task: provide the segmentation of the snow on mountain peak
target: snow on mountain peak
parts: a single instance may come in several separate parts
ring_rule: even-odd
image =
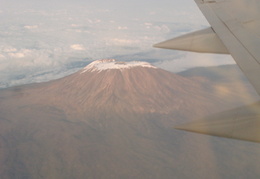
[[[91,63],[84,68],[81,73],[97,71],[99,72],[105,70],[117,69],[121,70],[128,69],[136,67],[157,68],[157,67],[151,65],[150,63],[146,62],[137,61],[127,62],[116,61],[115,59],[104,59],[100,60],[97,60]]]

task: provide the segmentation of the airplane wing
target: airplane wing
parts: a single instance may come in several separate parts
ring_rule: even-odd
[[[260,96],[260,15],[260,0],[194,0],[212,27],[179,37],[154,45],[155,47],[180,50],[208,53],[221,53],[225,54],[230,53],[240,68],[254,87]],[[234,131],[228,133],[222,132],[220,128],[212,127],[214,125],[209,124],[205,125],[205,119],[204,122],[204,127],[203,132],[200,126],[194,127],[197,129],[192,130],[190,125],[189,130],[183,126],[178,128],[191,131],[226,137],[230,137],[238,139],[260,142],[260,117],[258,113],[254,113],[250,118],[243,118],[243,120],[248,120],[255,121],[253,125],[257,125],[259,133],[251,128],[256,126],[246,125],[242,122],[235,125],[239,126],[241,135],[233,135]],[[229,111],[229,117],[225,116],[225,119],[229,118],[238,119],[239,117],[237,113],[240,109]],[[253,134],[247,136],[255,136],[253,140],[249,140],[253,137],[242,138],[247,133]],[[260,105],[257,105],[256,111],[260,111]],[[221,128],[225,127],[223,119],[222,121]],[[230,124],[230,121],[226,120],[227,124],[226,125]],[[208,130],[205,130],[205,126],[207,126]]]
[[[260,122],[260,102],[254,104],[237,108],[220,113],[207,117],[203,119],[194,121],[187,124],[181,125],[174,127],[177,129],[204,134],[207,134],[222,137],[237,139],[260,143],[260,134],[259,130]]]

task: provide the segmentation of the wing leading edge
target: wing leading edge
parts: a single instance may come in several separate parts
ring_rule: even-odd
[[[230,53],[240,68],[254,87],[260,96],[260,82],[259,78],[260,74],[260,10],[260,1],[256,0],[194,0],[210,24],[211,28],[195,32],[179,37],[154,45],[154,47],[181,50],[208,53],[221,53],[225,54]],[[259,103],[254,105],[236,109],[213,116],[214,119],[219,119],[219,123],[214,120],[206,118],[199,122],[176,127],[183,130],[218,136],[225,137],[257,142],[260,142],[260,132],[259,128],[260,124],[260,106]],[[239,111],[244,111],[244,114],[239,113]],[[255,110],[248,110],[251,108]],[[235,130],[234,125],[237,127]]]

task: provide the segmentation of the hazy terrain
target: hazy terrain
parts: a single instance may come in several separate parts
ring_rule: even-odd
[[[260,99],[255,90],[246,78],[242,72],[237,65],[222,65],[224,66],[210,67],[206,67],[208,68],[202,67],[194,68],[189,70],[178,73],[180,75],[186,77],[190,79],[194,79],[200,81],[202,85],[205,89],[209,89],[211,92],[220,97],[226,98],[227,97],[232,104],[233,101],[235,106],[236,100],[240,99],[244,103],[252,103]]]
[[[238,141],[190,133],[173,129],[174,125],[193,120],[209,114],[237,106],[258,99],[257,94],[251,93],[242,98],[241,94],[247,91],[252,92],[251,88],[242,81],[238,83],[241,88],[234,89],[233,77],[228,77],[231,71],[224,68],[218,68],[227,78],[223,79],[208,70],[198,69],[178,75],[156,68],[137,67],[123,70],[117,69],[98,71],[80,71],[67,77],[54,81],[4,89],[0,91],[0,175],[2,179],[39,178],[57,179],[88,178],[104,179],[129,178],[169,178],[258,178],[260,174],[260,157],[259,144],[242,141]]]

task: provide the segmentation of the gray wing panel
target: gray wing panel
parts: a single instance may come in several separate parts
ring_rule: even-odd
[[[204,134],[216,136],[236,139],[249,141],[256,142],[260,143],[260,132],[259,128],[260,124],[260,102],[247,106],[242,107],[227,111],[199,120],[186,124],[174,127],[177,129]]]
[[[190,51],[204,53],[212,53],[229,54],[229,53],[225,46],[211,27],[206,29],[205,29],[194,32],[177,37],[154,45],[154,47],[161,48],[179,50]]]
[[[260,93],[260,79],[259,81],[260,73],[260,18],[259,20],[260,1],[254,0],[195,0],[195,1],[209,22],[216,33],[225,45],[230,53],[241,69],[255,88],[259,95]]]

